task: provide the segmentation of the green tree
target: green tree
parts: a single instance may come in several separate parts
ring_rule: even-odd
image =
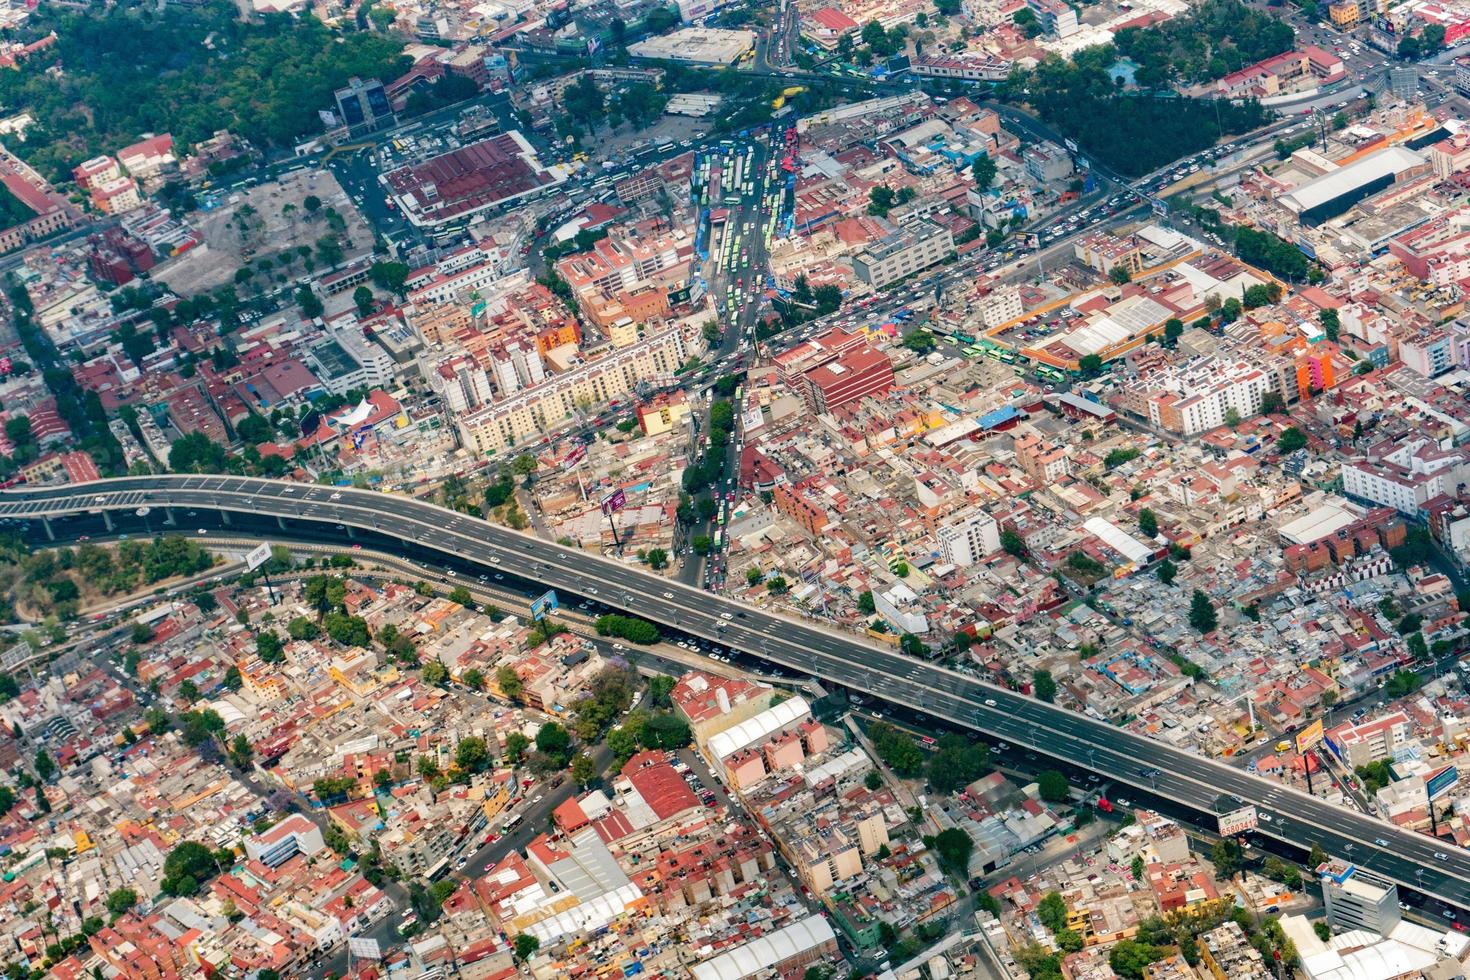
[[[455,764],[462,772],[475,773],[483,771],[489,765],[490,759],[486,742],[483,738],[472,736],[460,740],[456,747]]]
[[[111,891],[106,900],[106,907],[111,917],[114,921],[124,915],[136,905],[138,900],[138,895],[132,888],[122,887]]]
[[[866,590],[858,595],[857,605],[859,612],[865,615],[873,615],[876,611],[875,601],[871,590]]]
[[[572,759],[570,765],[571,778],[579,785],[585,787],[594,781],[597,777],[597,766],[593,759],[585,752],[578,752]]]
[[[1146,968],[1169,954],[1169,949],[1161,946],[1155,946],[1128,939],[1115,944],[1109,954],[1109,965],[1118,976],[1131,980],[1143,980]]]
[[[320,317],[324,311],[324,306],[322,302],[310,288],[303,286],[297,292],[295,298],[302,315],[308,320]]]
[[[523,687],[522,680],[510,665],[503,665],[497,668],[496,677],[496,685],[504,696],[512,700],[520,699]]]
[[[1033,671],[1032,680],[1033,690],[1037,698],[1051,704],[1055,699],[1057,691],[1057,685],[1050,671],[1043,669]]]
[[[569,733],[559,724],[555,722],[548,722],[537,731],[536,742],[538,751],[550,757],[563,760],[558,765],[565,765],[565,761],[570,754],[571,740]]]
[[[1155,514],[1150,508],[1142,508],[1138,516],[1139,530],[1144,536],[1151,539],[1156,537],[1159,532],[1158,522]]]
[[[515,937],[513,944],[515,956],[518,961],[525,962],[539,950],[539,939],[530,933],[522,932]]]
[[[1340,329],[1339,312],[1333,308],[1325,308],[1319,311],[1318,318],[1328,340],[1334,342],[1338,340]]]
[[[483,673],[477,668],[468,668],[462,676],[462,680],[465,686],[473,690],[484,690],[486,683]]]
[[[256,653],[261,660],[267,663],[280,663],[284,661],[284,651],[281,639],[272,632],[262,632],[256,636]]]
[[[1070,795],[1070,786],[1068,781],[1062,773],[1056,770],[1047,770],[1039,774],[1037,781],[1039,793],[1044,800],[1050,803],[1061,803],[1067,801]]]
[[[1211,852],[1217,875],[1222,878],[1230,878],[1241,869],[1243,861],[1243,854],[1240,845],[1232,838],[1222,838],[1216,842]]]
[[[1046,928],[1055,933],[1065,928],[1068,915],[1068,910],[1065,902],[1058,891],[1050,891],[1044,895],[1038,904],[1036,910],[1038,918]]]
[[[971,166],[971,174],[976,186],[977,190],[984,191],[989,189],[994,183],[997,173],[997,167],[993,160],[987,155],[982,154],[975,159]]]
[[[228,753],[230,760],[238,769],[245,770],[251,766],[253,759],[253,749],[247,737],[243,734],[237,734],[232,742]]]
[[[1162,583],[1166,585],[1171,584],[1174,580],[1177,574],[1177,565],[1166,557],[1159,565],[1156,572],[1157,576]]]
[[[448,681],[448,668],[439,660],[435,659],[425,662],[420,669],[421,678],[424,683],[433,686],[442,686]]]
[[[1116,264],[1110,268],[1108,275],[1109,280],[1114,284],[1121,285],[1130,282],[1132,277],[1132,272],[1126,265],[1120,264]]]
[[[44,748],[35,753],[34,766],[38,778],[44,782],[49,782],[56,773],[56,766]]]
[[[867,209],[868,214],[885,218],[895,202],[895,194],[893,190],[885,185],[879,184],[871,188],[869,194],[869,203]]]
[[[449,600],[458,604],[468,609],[473,609],[475,604],[472,595],[467,587],[460,585],[451,590],[448,596]]]
[[[962,878],[967,876],[969,859],[974,847],[973,841],[965,831],[957,827],[949,827],[935,836],[935,847],[942,865],[952,873]]]
[[[1305,435],[1299,428],[1292,426],[1283,431],[1278,440],[1278,450],[1285,455],[1307,447],[1307,439]]]
[[[1191,626],[1201,633],[1206,634],[1215,630],[1218,624],[1218,620],[1216,611],[1208,596],[1203,592],[1197,589],[1192,593],[1189,620]]]
[[[507,734],[505,741],[506,749],[505,756],[508,763],[516,764],[522,761],[527,750],[530,746],[530,741],[523,733],[514,731]]]

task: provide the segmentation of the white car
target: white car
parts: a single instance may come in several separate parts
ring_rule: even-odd
[[[988,698],[984,700],[985,706],[993,708],[997,706],[997,702],[993,699]]]

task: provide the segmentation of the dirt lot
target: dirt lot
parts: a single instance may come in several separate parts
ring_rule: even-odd
[[[324,215],[329,207],[336,210],[346,222],[346,237],[358,251],[371,243],[372,233],[352,202],[329,171],[297,171],[277,181],[227,194],[218,208],[191,213],[189,223],[203,232],[204,243],[154,270],[153,275],[181,295],[188,296],[215,289],[233,280],[237,268],[268,256],[274,258],[301,245],[312,245],[329,230]],[[304,201],[313,195],[322,202],[316,216],[309,216]],[[246,213],[247,230],[242,234],[237,217],[247,205],[254,210]],[[304,273],[299,260],[294,267],[295,276]]]

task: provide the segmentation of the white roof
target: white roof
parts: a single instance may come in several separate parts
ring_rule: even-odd
[[[792,697],[736,726],[711,737],[708,744],[711,755],[721,760],[791,725],[809,712],[809,704],[802,697]]]
[[[1435,954],[1392,940],[1384,940],[1342,955],[1333,949],[1301,960],[1303,971],[1313,980],[1383,980],[1383,978],[1413,975],[1434,965],[1438,958]],[[1341,937],[1335,937],[1332,945],[1337,945]]]
[[[804,776],[805,783],[809,787],[815,786],[829,778],[839,777],[850,771],[871,768],[871,762],[865,752],[855,749],[829,760],[823,764],[807,771]]]
[[[835,934],[826,919],[820,916],[811,916],[692,967],[690,972],[694,980],[742,980],[798,954],[835,940]]]
[[[1424,163],[1426,158],[1402,146],[1392,146],[1352,163],[1306,182],[1278,198],[1285,206],[1298,213],[1312,209],[1385,176],[1396,175]]]
[[[642,897],[642,892],[636,885],[629,883],[614,891],[578,905],[531,925],[525,930],[535,936],[544,947],[572,933],[587,933],[599,930],[624,913],[626,909]]]
[[[1325,504],[1306,515],[1283,526],[1278,530],[1281,537],[1291,543],[1308,543],[1326,538],[1338,530],[1351,524],[1358,518],[1345,509],[1332,504]]]
[[[1083,526],[1088,532],[1098,538],[1136,564],[1146,563],[1152,556],[1153,550],[1120,528],[1105,519],[1094,517],[1085,522]]]

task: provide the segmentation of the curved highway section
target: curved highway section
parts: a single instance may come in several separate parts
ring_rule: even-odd
[[[87,484],[0,491],[0,518],[37,520],[163,508],[182,508],[281,520],[281,537],[291,537],[287,521],[308,523],[314,532],[346,534],[355,527],[491,570],[499,570],[648,619],[673,630],[711,640],[753,656],[1031,749],[1208,815],[1244,802],[1257,805],[1262,815],[1258,833],[1304,849],[1316,844],[1332,855],[1346,858],[1429,898],[1470,911],[1470,854],[1454,846],[1333,805],[1225,765],[853,637],[714,595],[611,560],[546,542],[411,498],[374,492],[240,477],[169,475],[112,479]]]

